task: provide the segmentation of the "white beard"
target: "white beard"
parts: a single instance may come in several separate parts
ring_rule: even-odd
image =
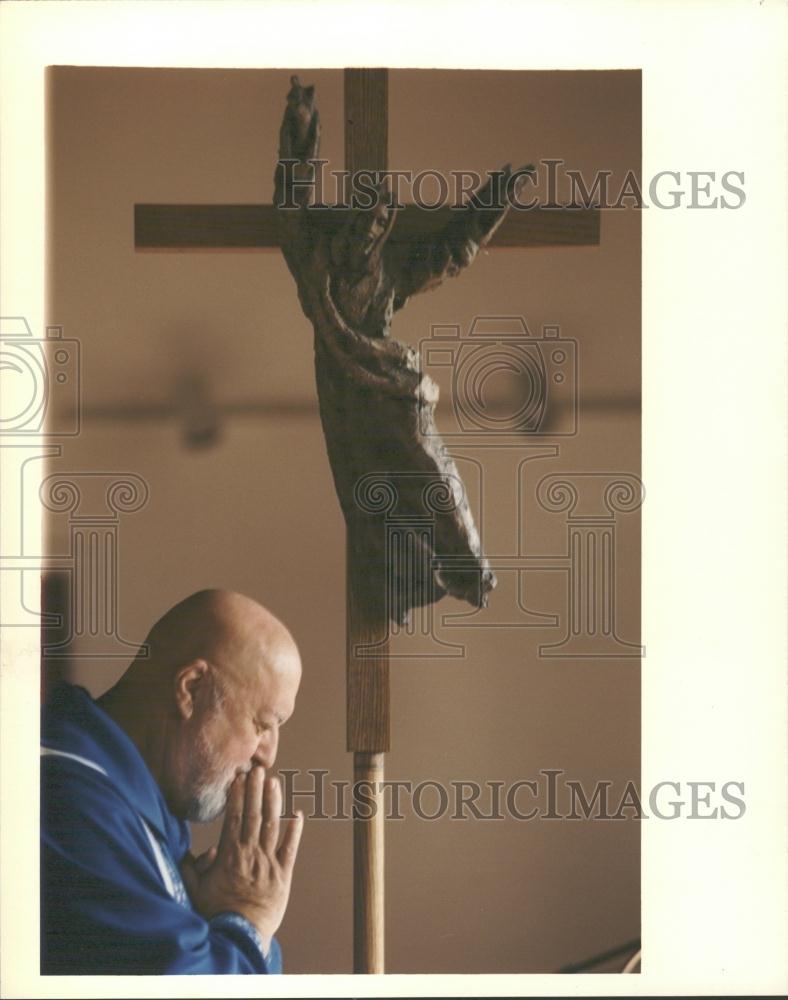
[[[216,819],[225,808],[231,784],[238,772],[247,773],[251,768],[251,761],[243,769],[233,765],[227,766],[218,761],[203,732],[200,732],[190,763],[190,785],[193,789],[187,812],[186,818],[193,822],[206,823]]]
[[[197,788],[187,813],[187,819],[193,822],[206,823],[216,819],[226,807],[231,778],[230,781],[220,781]]]

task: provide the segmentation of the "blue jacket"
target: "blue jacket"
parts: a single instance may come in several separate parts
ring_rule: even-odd
[[[41,970],[43,974],[232,974],[281,972],[281,953],[275,939],[266,958],[256,928],[238,913],[225,913],[206,921],[192,907],[177,868],[191,843],[188,825],[172,816],[154,779],[133,742],[82,688],[65,685],[57,689],[46,707],[42,723],[41,896]]]

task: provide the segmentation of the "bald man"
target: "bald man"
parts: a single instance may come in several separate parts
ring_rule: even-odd
[[[64,684],[45,707],[42,725],[42,974],[281,973],[281,952],[274,936],[284,916],[304,817],[281,820],[281,786],[269,773],[276,755],[280,728],[292,714],[301,676],[300,656],[291,634],[267,609],[241,594],[213,590],[196,593],[171,609],[156,623],[146,639],[147,655],[139,655],[114,687],[95,702],[84,689]],[[190,854],[188,821],[208,822],[225,811],[219,844],[197,859]]]

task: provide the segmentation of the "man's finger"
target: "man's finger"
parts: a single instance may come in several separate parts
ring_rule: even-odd
[[[234,780],[230,788],[223,825],[218,846],[219,853],[225,853],[233,843],[237,843],[240,838],[242,827],[245,786],[246,776],[240,773]]]
[[[277,859],[287,875],[291,874],[297,856],[304,825],[304,814],[299,811],[295,816],[286,822],[282,842],[277,853]]]
[[[270,856],[275,853],[279,837],[281,812],[282,808],[282,795],[281,788],[278,778],[270,777],[265,781],[263,800],[263,822],[260,837],[260,843],[265,853]]]
[[[213,864],[217,855],[217,850],[216,846],[213,846],[194,860],[194,867],[199,875],[203,875]]]
[[[243,820],[241,838],[245,843],[256,843],[260,836],[262,820],[262,807],[263,787],[265,776],[264,768],[255,765],[248,774],[246,780]]]

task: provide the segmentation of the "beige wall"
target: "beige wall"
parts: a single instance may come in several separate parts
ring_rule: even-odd
[[[328,781],[351,778],[350,758],[344,751],[344,535],[315,406],[310,329],[298,306],[293,283],[279,254],[134,254],[132,208],[134,202],[269,202],[279,120],[291,70],[124,70],[58,67],[50,75],[50,272],[48,320],[82,343],[84,428],[50,470],[135,472],[150,485],[149,503],[119,522],[119,603],[121,633],[136,642],[165,608],[196,588],[221,585],[244,591],[266,603],[290,625],[302,649],[306,672],[296,714],[283,733],[280,767],[329,769]],[[632,822],[421,821],[406,810],[407,820],[388,825],[388,970],[392,972],[538,972],[585,957],[639,935],[639,826]],[[556,628],[454,629],[451,638],[467,647],[462,657],[395,659],[392,665],[392,745],[387,776],[405,780],[514,780],[537,777],[540,769],[563,768],[570,779],[614,781],[616,789],[639,776],[640,696],[638,660],[543,660],[537,646],[560,638]],[[522,525],[529,553],[557,553],[565,543],[565,521],[537,509],[534,484],[546,472],[639,472],[639,413],[582,409],[583,397],[640,394],[640,219],[631,211],[605,213],[600,247],[490,253],[460,278],[413,302],[395,319],[394,335],[415,345],[437,323],[457,323],[466,331],[475,314],[522,314],[534,333],[551,322],[580,343],[580,433],[560,442],[560,457],[536,461],[524,484]],[[390,161],[393,168],[478,170],[558,156],[587,175],[609,168],[618,181],[640,165],[640,76],[630,72],[538,73],[395,71],[390,80]],[[306,829],[291,905],[281,933],[288,972],[342,972],[351,965],[351,832],[348,822],[313,820]],[[119,402],[143,405],[167,401],[185,371],[207,376],[217,401],[292,399],[304,403],[304,415],[285,421],[240,418],[229,423],[216,449],[185,451],[174,423],[96,421],[90,411]],[[639,527],[636,515],[618,519],[619,635],[636,642],[639,634]],[[483,463],[488,548],[505,547],[517,518],[512,477],[487,452]],[[342,76],[338,71],[301,71],[302,81],[315,83],[324,132],[323,156],[342,167]],[[565,580],[559,572],[527,574],[528,605],[565,616]],[[73,677],[97,694],[111,683],[128,661],[75,661]],[[515,575],[503,574],[487,618],[514,599]],[[65,518],[51,518],[52,549],[66,545]],[[216,835],[213,828],[195,833],[199,848]],[[402,655],[415,647],[401,637],[393,648]],[[463,610],[444,601],[437,612]]]

